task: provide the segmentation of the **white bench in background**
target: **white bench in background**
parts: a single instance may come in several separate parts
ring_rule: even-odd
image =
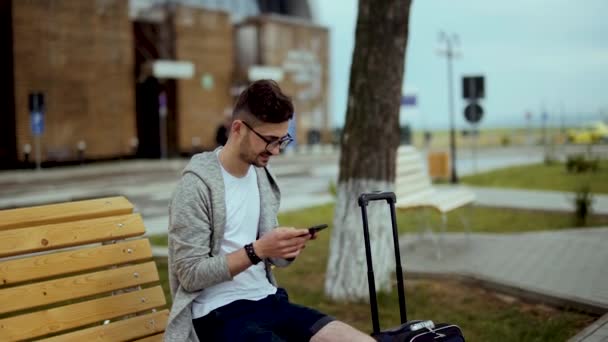
[[[397,198],[396,209],[401,210],[424,209],[432,209],[441,214],[442,222],[441,232],[445,233],[447,222],[447,213],[455,209],[472,204],[475,200],[475,196],[473,192],[463,188],[444,188],[438,189],[434,187],[424,165],[424,160],[419,152],[413,146],[407,145],[403,145],[398,148],[397,157],[395,188]],[[441,243],[432,236],[437,248],[437,258],[441,257],[440,247]],[[467,231],[469,233],[468,223],[462,215],[461,220]]]

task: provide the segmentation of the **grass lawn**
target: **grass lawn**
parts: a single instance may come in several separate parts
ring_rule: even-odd
[[[409,319],[432,319],[437,322],[445,321],[460,324],[468,341],[564,341],[597,318],[583,314],[557,310],[543,306],[514,301],[507,301],[492,293],[454,281],[406,280],[406,288]],[[327,263],[330,231],[319,233],[319,239],[308,244],[307,249],[290,267],[275,270],[279,284],[287,289],[292,301],[322,310],[365,331],[371,331],[370,309],[368,303],[339,303],[328,300],[323,294],[325,270]],[[572,215],[524,211],[487,208],[474,208],[473,230],[499,232],[568,228]],[[326,205],[279,215],[281,225],[307,226],[323,222],[332,223],[334,205]],[[390,294],[384,294],[379,297],[380,316],[383,327],[395,326],[400,322],[396,291]],[[398,217],[401,232],[416,231],[415,222],[410,214],[400,213]],[[167,296],[170,299],[166,277],[166,258],[156,258]],[[154,244],[166,245],[166,236],[152,238]],[[462,230],[456,223],[448,230]],[[598,217],[604,222],[608,222],[608,217]],[[452,217],[452,222],[457,223],[457,217]]]
[[[463,232],[463,227],[460,216],[468,219],[471,232],[504,233],[551,230],[575,227],[576,221],[573,213],[550,212],[535,210],[527,210],[504,208],[480,207],[458,209],[448,214],[448,225],[446,231],[451,232]],[[279,221],[282,225],[292,224],[299,227],[303,227],[324,222],[332,224],[334,205],[325,205],[302,210],[279,214]],[[397,213],[398,226],[401,233],[418,232],[419,227],[425,225],[425,215],[421,210],[416,211],[402,211]],[[592,215],[588,218],[587,226],[608,226],[608,215]],[[437,229],[440,225],[440,218],[438,214],[428,210],[428,224]],[[150,237],[152,244],[159,246],[167,246],[167,235],[158,235]]]
[[[608,194],[608,160],[601,160],[598,172],[576,173],[568,173],[564,164],[560,163],[549,165],[540,164],[512,167],[497,170],[464,177],[460,180],[466,184],[478,186],[549,190],[562,191],[575,191],[583,185],[589,183],[592,193],[604,194]]]

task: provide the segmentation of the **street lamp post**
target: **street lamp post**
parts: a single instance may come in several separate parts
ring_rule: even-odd
[[[446,57],[447,63],[448,100],[449,110],[450,136],[450,153],[451,175],[450,180],[453,184],[458,183],[458,179],[456,171],[456,145],[454,121],[454,109],[453,90],[452,59],[455,57],[459,57],[459,53],[453,49],[458,45],[458,37],[455,33],[451,36],[442,31],[439,36],[440,43],[445,43],[445,48],[438,49],[438,54]]]

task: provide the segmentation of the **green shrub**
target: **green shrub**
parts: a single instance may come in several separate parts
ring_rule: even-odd
[[[572,172],[579,173],[590,171],[595,172],[599,169],[599,159],[586,156],[585,154],[576,154],[567,156],[566,164],[566,168],[568,172]]]
[[[586,226],[587,217],[591,214],[593,201],[593,196],[589,184],[582,185],[576,192],[574,197],[575,215],[575,222],[577,226]]]

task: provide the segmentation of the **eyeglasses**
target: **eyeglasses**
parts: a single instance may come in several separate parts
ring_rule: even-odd
[[[278,146],[281,151],[290,144],[294,139],[288,134],[281,138],[271,139],[267,138],[256,131],[248,124],[244,121],[240,121],[250,130],[254,133],[267,144],[265,148],[267,152],[272,153],[271,151]]]

